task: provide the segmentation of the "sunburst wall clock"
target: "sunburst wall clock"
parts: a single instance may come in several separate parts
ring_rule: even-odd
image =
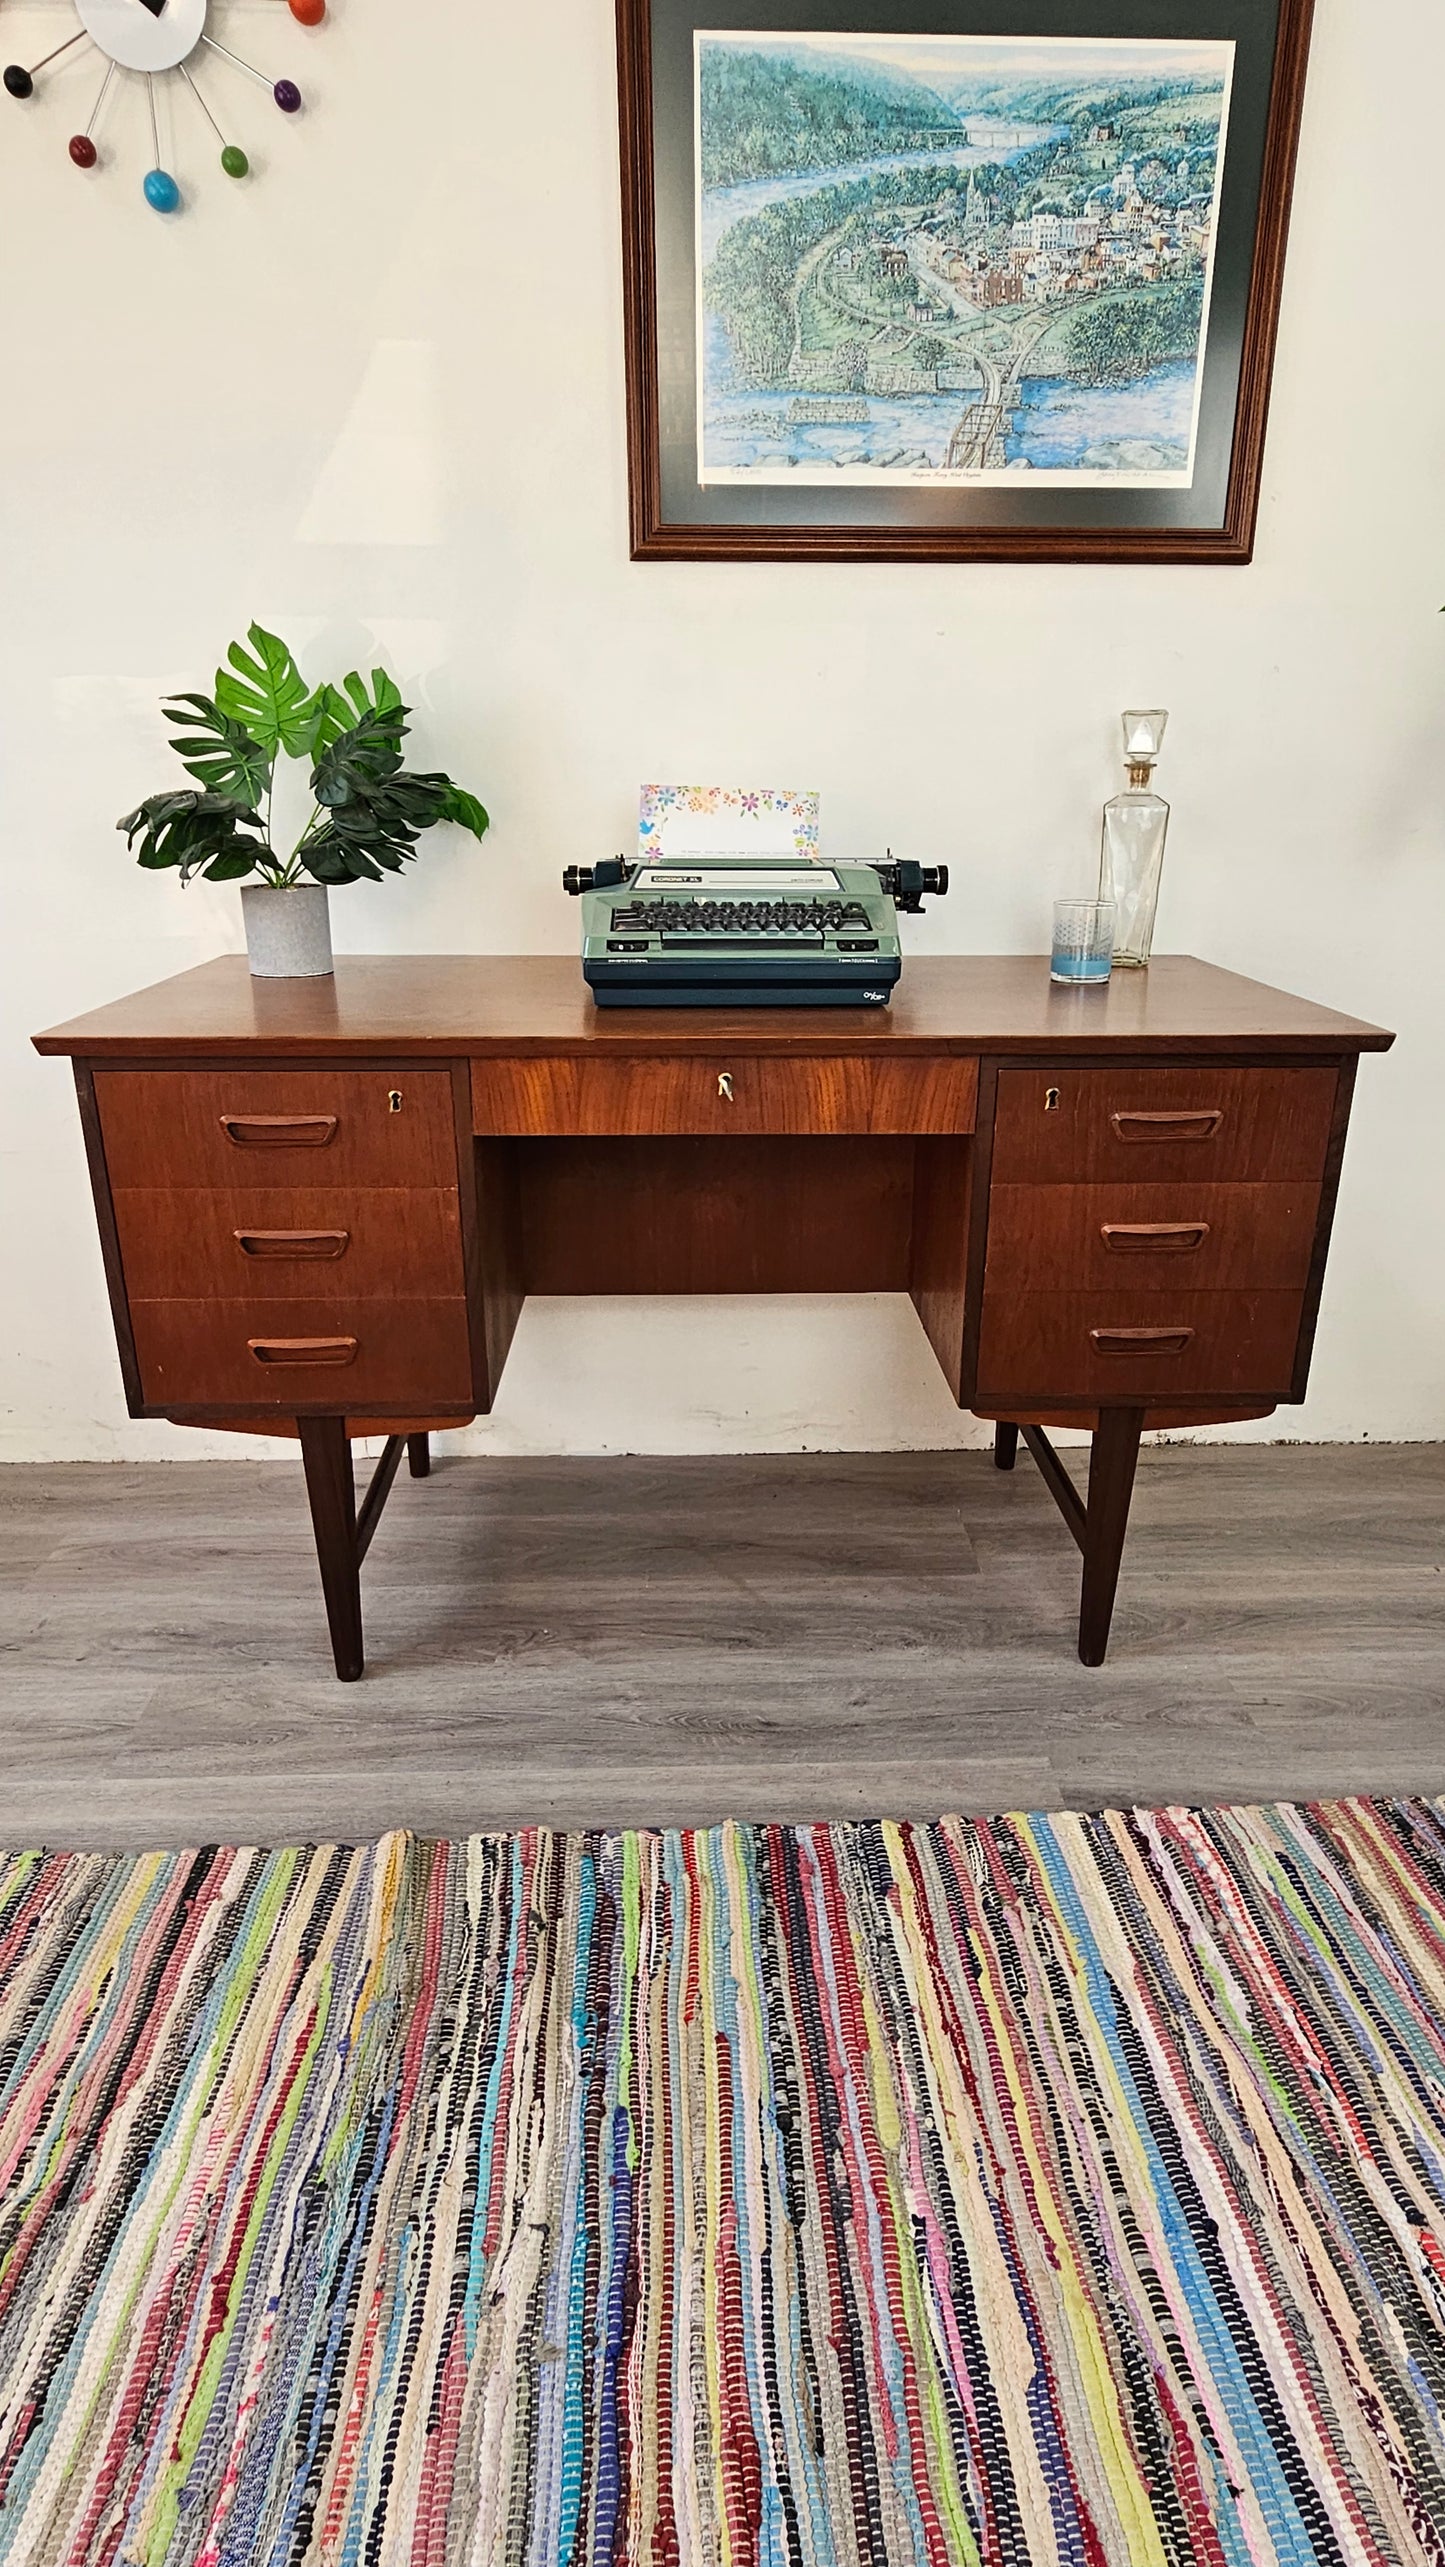
[[[278,109],[292,116],[302,107],[302,91],[289,77],[276,80],[217,41],[207,30],[209,0],[72,0],[81,25],[76,33],[32,65],[10,64],[2,72],[4,89],[17,103],[31,101],[42,74],[86,44],[106,60],[103,80],[86,127],[68,140],[69,158],[80,170],[93,170],[101,160],[97,136],[116,77],[140,77],[145,85],[155,162],[142,179],[146,202],[160,214],[174,214],[183,202],[176,178],[163,166],[155,88],[158,80],[175,78],[187,91],[220,145],[221,168],[233,179],[245,179],[251,167],[247,153],[228,133],[200,87],[196,72],[213,58],[268,89]],[[292,16],[305,26],[317,26],[326,15],[326,0],[285,0]]]

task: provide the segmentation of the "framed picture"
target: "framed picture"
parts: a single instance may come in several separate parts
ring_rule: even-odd
[[[633,557],[1248,561],[1252,546],[1313,0],[618,0]]]

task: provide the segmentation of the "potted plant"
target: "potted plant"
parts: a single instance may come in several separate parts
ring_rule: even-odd
[[[490,822],[480,802],[442,773],[410,773],[402,760],[410,713],[393,681],[382,670],[309,689],[287,644],[253,623],[245,645],[232,643],[211,695],[182,694],[162,706],[176,733],[170,743],[199,788],[153,795],[117,824],[145,869],[179,868],[183,884],[197,873],[212,881],[240,881],[251,972],[262,977],[319,976],[332,971],[327,886],[397,872],[415,856],[419,836],[442,820],[454,821],[480,839]],[[310,762],[313,809],[289,854],[272,842],[276,772],[281,755]]]

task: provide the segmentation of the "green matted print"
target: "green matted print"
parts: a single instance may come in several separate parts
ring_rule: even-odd
[[[853,20],[837,4],[733,6],[721,24],[700,0],[621,0],[623,147],[634,554],[1249,558],[1308,36],[1309,0],[1011,0],[985,8],[880,0]]]

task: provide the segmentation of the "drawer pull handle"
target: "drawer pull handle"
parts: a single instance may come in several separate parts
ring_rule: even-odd
[[[1138,1111],[1116,1112],[1110,1118],[1117,1139],[1124,1142],[1167,1142],[1205,1141],[1215,1136],[1224,1120],[1223,1109],[1193,1111]]]
[[[1183,1223],[1133,1224],[1103,1223],[1100,1232],[1107,1250],[1118,1254],[1143,1253],[1187,1254],[1199,1250],[1210,1233],[1210,1224],[1204,1221]]]
[[[353,1337],[253,1339],[247,1340],[249,1353],[259,1365],[276,1367],[341,1367],[354,1363],[358,1350],[358,1341]]]
[[[732,1075],[727,1072],[719,1073],[718,1082],[718,1093],[719,1097],[730,1103],[734,1101],[734,1089]]]
[[[1148,1354],[1183,1355],[1196,1333],[1192,1327],[1095,1328],[1088,1333],[1097,1354],[1123,1356]]]
[[[319,1148],[331,1143],[338,1129],[338,1118],[333,1115],[223,1115],[219,1119],[229,1141],[238,1148],[293,1147]]]
[[[350,1233],[345,1230],[312,1232],[298,1231],[252,1231],[236,1230],[233,1236],[242,1254],[253,1260],[335,1260],[344,1255],[350,1243]]]

